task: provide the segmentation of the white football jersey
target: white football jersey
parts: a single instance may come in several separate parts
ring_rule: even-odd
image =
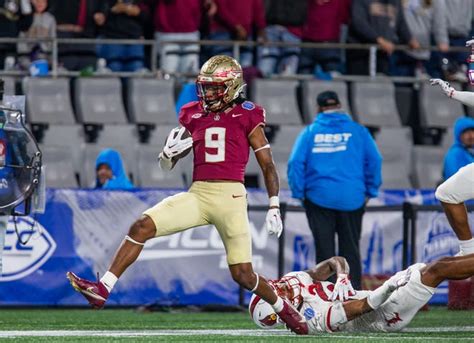
[[[336,331],[341,323],[346,321],[345,313],[341,302],[337,300],[333,301],[329,300],[333,292],[334,284],[327,281],[314,282],[308,273],[299,271],[288,273],[274,284],[280,291],[283,289],[287,290],[284,295],[300,312],[306,319],[311,334],[322,332],[331,332]],[[355,295],[351,296],[351,299],[356,299],[367,296],[365,291],[357,291]]]
[[[386,301],[377,309],[347,322],[347,318],[341,302],[337,300],[331,303],[323,300],[322,293],[314,292],[309,292],[301,307],[300,312],[306,318],[311,335],[321,332],[332,332],[336,331],[351,332],[369,332],[380,331],[384,332],[399,331],[409,324],[420,308],[425,305],[434,293],[435,289],[424,285],[421,281],[420,270],[426,265],[419,263],[408,267],[411,271],[410,279],[406,285],[394,291]],[[361,299],[367,297],[368,291],[356,291],[356,295],[350,299]]]

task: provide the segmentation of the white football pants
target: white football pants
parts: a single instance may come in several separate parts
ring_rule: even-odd
[[[437,189],[435,194],[436,198],[442,202],[452,204],[458,204],[474,198],[474,163],[470,163],[460,169],[453,175],[440,185]]]

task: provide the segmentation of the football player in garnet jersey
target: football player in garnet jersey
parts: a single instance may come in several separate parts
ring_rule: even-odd
[[[474,254],[464,256],[452,257],[445,257],[428,264],[418,263],[411,266],[407,269],[397,273],[373,291],[354,291],[348,278],[349,269],[347,263],[343,257],[334,257],[318,264],[310,270],[287,273],[282,279],[270,282],[276,293],[290,302],[301,312],[308,324],[308,333],[312,335],[324,332],[370,332],[377,331],[386,332],[399,331],[408,325],[419,310],[427,303],[434,293],[437,286],[445,280],[458,280],[465,279],[474,275]],[[274,328],[280,324],[279,317],[268,304],[261,300],[257,295],[253,295],[249,304],[250,315],[256,324],[263,328]],[[337,280],[335,284],[325,281],[330,277],[337,273]]]
[[[252,148],[263,173],[269,198],[269,208],[266,218],[265,225],[269,233],[281,236],[282,224],[279,208],[279,179],[272,157],[270,146],[264,132],[265,120],[265,109],[245,99],[242,94],[245,86],[241,66],[231,57],[219,55],[211,58],[204,64],[197,78],[199,101],[189,103],[182,107],[178,119],[183,128],[176,128],[170,134],[160,155],[160,166],[165,169],[172,169],[177,160],[192,147],[194,158],[193,183],[188,192],[183,192],[167,198],[148,210],[133,224],[118,250],[109,269],[97,283],[80,278],[68,271],[67,276],[75,289],[83,294],[94,308],[103,307],[115,283],[129,265],[137,259],[146,241],[153,238],[168,235],[201,225],[213,224],[219,232],[225,247],[230,273],[238,284],[256,294],[267,302],[292,331],[299,334],[308,334],[308,327],[304,319],[290,303],[277,296],[266,280],[254,272],[251,263],[251,239],[248,220],[246,190],[243,184],[245,168],[249,157],[249,149]]]

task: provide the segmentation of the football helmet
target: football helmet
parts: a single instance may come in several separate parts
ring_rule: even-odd
[[[223,55],[216,55],[209,59],[202,67],[196,81],[198,97],[205,111],[210,112],[214,112],[221,111],[237,98],[244,89],[245,85],[243,78],[243,74],[241,66],[234,58]]]
[[[249,305],[249,309],[250,315],[255,323],[262,328],[269,329],[274,328],[282,324],[278,316],[272,306],[258,296],[253,294],[250,301]]]

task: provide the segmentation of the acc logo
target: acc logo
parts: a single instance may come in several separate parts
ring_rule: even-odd
[[[201,118],[203,114],[201,113],[196,113],[192,115],[191,118],[196,119]]]
[[[17,280],[25,277],[38,269],[49,259],[56,249],[56,244],[52,237],[41,224],[28,217],[16,218],[17,223],[16,225],[20,239],[25,242],[32,233],[33,235],[26,245],[22,245],[19,241],[15,229],[15,225],[13,221],[8,222],[3,257],[3,275],[0,276],[0,282]]]
[[[315,315],[315,311],[310,307],[308,308],[306,308],[304,312],[304,316],[306,320],[311,320]]]
[[[255,108],[255,106],[252,102],[248,101],[244,101],[246,102],[242,103],[242,108],[246,109],[247,110],[251,110]]]

